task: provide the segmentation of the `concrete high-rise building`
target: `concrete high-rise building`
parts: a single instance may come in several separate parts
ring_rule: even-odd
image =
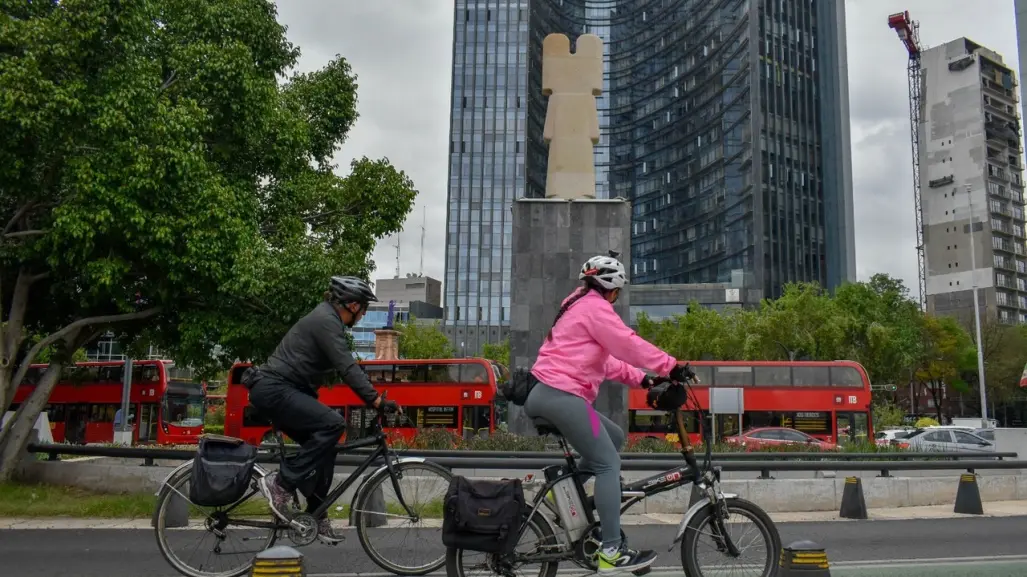
[[[1018,58],[1020,70],[1019,71],[1019,77],[1024,77],[1024,68],[1027,67],[1027,0],[1014,0],[1015,19],[1016,25]],[[1022,113],[1021,117],[1027,115],[1027,109],[1023,103],[1023,94],[1021,94],[1021,105]]]
[[[1022,147],[1016,74],[1003,61],[1002,56],[967,39],[960,38],[923,52],[923,103],[920,146],[921,190],[927,274],[927,303],[929,312],[972,318],[974,280],[978,288],[982,315],[1008,322],[1027,322],[1027,256],[1025,252]],[[971,233],[974,250],[971,254]]]
[[[444,297],[447,333],[468,352],[506,337],[510,318],[510,277],[511,203],[515,198],[544,196],[547,156],[542,134],[547,100],[541,95],[541,43],[547,33],[598,34],[604,41],[604,92],[597,100],[602,138],[595,150],[598,198],[623,197],[632,200],[632,283],[641,284],[741,283],[741,287],[772,298],[790,281],[817,281],[830,288],[855,279],[855,266],[844,3],[833,0],[739,0],[720,2],[689,0],[456,0],[454,42],[447,251]]]

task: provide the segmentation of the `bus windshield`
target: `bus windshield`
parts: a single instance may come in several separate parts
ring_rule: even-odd
[[[162,419],[167,424],[180,427],[195,427],[203,425],[205,412],[205,396],[203,392],[202,384],[198,383],[178,381],[170,381],[162,406]]]

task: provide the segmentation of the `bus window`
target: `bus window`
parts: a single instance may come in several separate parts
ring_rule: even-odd
[[[90,411],[89,422],[113,422],[116,411],[120,408],[119,405],[111,404],[92,404],[90,407]]]
[[[484,366],[477,364],[464,364],[462,365],[457,365],[461,368],[460,375],[460,383],[484,383],[488,382],[488,377]]]
[[[699,384],[708,386],[713,384],[713,367],[709,366],[696,366],[692,365],[691,369],[696,375],[699,380]]]
[[[133,383],[152,383],[159,382],[160,378],[158,368],[156,365],[149,364],[140,366],[135,364],[133,366]]]
[[[719,387],[738,387],[751,386],[753,383],[753,371],[751,366],[716,366],[713,385]]]
[[[629,433],[649,433],[655,436],[676,433],[676,426],[666,412],[651,410],[631,410],[629,414]],[[683,411],[682,416],[687,433],[699,433],[698,421],[694,412],[690,411]]]
[[[433,427],[446,428],[455,428],[458,426],[457,417],[457,407],[453,406],[430,406],[428,407],[416,407],[414,420],[419,428]]]
[[[193,427],[202,426],[204,422],[204,397],[200,395],[188,395],[169,391],[165,396],[162,409],[162,418],[164,422],[181,427]]]
[[[47,413],[49,422],[51,423],[64,422],[65,420],[66,405],[58,404],[49,404],[44,407],[44,409]]]
[[[232,369],[230,378],[230,382],[234,384],[242,384],[242,377],[243,373],[251,367],[248,366],[237,366]]]
[[[863,388],[864,386],[862,376],[856,368],[847,366],[837,367],[830,367],[830,384],[834,387]]]
[[[782,426],[790,428],[812,435],[832,435],[832,425],[829,412],[797,412],[784,414],[782,420]]]
[[[370,365],[365,367],[369,380],[373,383],[383,383],[394,382],[395,374],[395,365]]]
[[[823,366],[792,366],[793,385],[799,387],[825,387],[830,384],[829,367]]]
[[[756,366],[754,369],[754,376],[755,386],[782,387],[791,386],[792,382],[791,371],[791,367],[787,366]]]

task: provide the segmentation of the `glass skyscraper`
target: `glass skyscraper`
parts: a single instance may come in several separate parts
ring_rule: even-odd
[[[632,199],[632,283],[727,283],[739,271],[747,286],[772,297],[789,281],[813,280],[830,287],[855,279],[844,3],[833,0],[456,0],[445,306],[447,330],[465,353],[474,353],[483,342],[501,341],[509,324],[511,201],[520,196],[541,197],[545,188],[547,150],[542,138],[546,101],[541,95],[541,42],[548,33],[597,34],[604,40],[604,93],[597,101],[602,136],[596,150],[597,196]]]

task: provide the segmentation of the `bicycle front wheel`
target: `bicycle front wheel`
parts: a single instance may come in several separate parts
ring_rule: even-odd
[[[686,577],[699,577],[737,573],[757,577],[770,577],[776,574],[781,546],[780,536],[775,525],[766,512],[753,503],[744,499],[733,498],[725,500],[729,516],[724,522],[722,534],[713,506],[705,508],[690,520],[681,543],[681,560]],[[724,532],[740,554],[737,558],[729,554],[723,545]]]
[[[175,473],[160,490],[152,520],[160,552],[176,571],[189,577],[239,577],[248,573],[256,554],[272,546],[277,536],[274,519],[266,501],[256,488],[257,472],[251,478],[251,488],[239,501],[227,507],[213,508],[201,507],[188,501],[192,468],[190,465]]]
[[[382,568],[397,575],[410,576],[424,575],[440,568],[445,562],[445,548],[442,544],[441,533],[444,501],[452,476],[448,470],[434,463],[407,461],[392,465],[393,475],[383,472],[371,476],[359,489],[352,516],[361,545],[369,557]]]

